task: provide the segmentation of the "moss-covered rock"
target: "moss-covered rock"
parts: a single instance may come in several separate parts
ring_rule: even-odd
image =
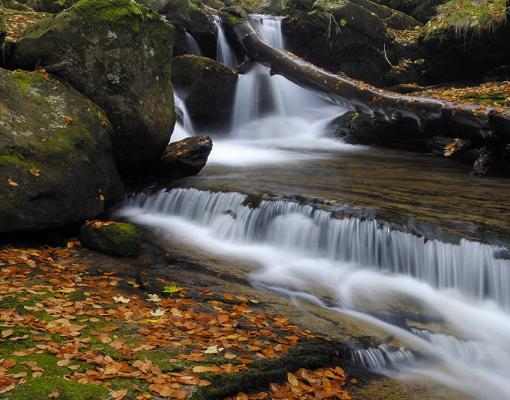
[[[65,379],[61,377],[41,377],[29,379],[27,383],[21,385],[17,385],[15,389],[5,395],[7,400],[48,399],[50,394],[58,392],[58,400],[106,400],[110,397],[108,389],[97,385],[87,384],[82,384]]]
[[[57,13],[65,9],[70,7],[79,0],[29,0],[25,3],[33,9],[40,12]]]
[[[82,0],[48,20],[42,21],[30,28],[18,42],[11,62],[13,66],[29,69],[39,65],[63,78],[105,110],[114,128],[113,141],[116,160],[121,167],[131,167],[158,160],[169,140],[175,119],[170,69],[174,31],[173,27],[152,11],[129,0]]]
[[[205,57],[193,55],[184,55],[175,58],[173,64],[172,79],[177,88],[183,92],[183,96],[187,109],[197,128],[206,126],[212,128],[216,123],[218,127],[225,127],[230,121],[237,79],[237,73],[232,69]]]
[[[376,3],[383,5],[388,7],[405,13],[411,16],[417,20],[424,23],[428,21],[436,14],[436,10],[439,5],[444,4],[447,0],[375,0]]]
[[[2,46],[6,35],[6,29],[4,11],[3,6],[1,2],[0,3],[0,46]]]
[[[402,13],[376,4],[369,0],[318,0],[312,3],[301,0],[289,3],[289,18],[284,19],[283,24],[287,47],[293,52],[314,63],[334,72],[341,71],[352,77],[381,85],[383,76],[389,71],[390,67],[385,58],[383,48],[391,54],[392,36],[387,28],[402,29],[420,25],[417,21]]]
[[[162,157],[160,165],[158,169],[158,173],[172,178],[179,178],[198,174],[205,165],[213,146],[212,138],[205,136],[193,136],[176,142],[169,144]]]
[[[480,4],[467,0],[451,0],[437,8],[438,12],[426,25],[419,42],[424,52],[425,63],[424,68],[426,72],[424,83],[429,84],[459,80],[479,79],[485,75],[493,75],[492,71],[510,64],[510,26],[506,21],[506,0],[497,0]]]
[[[137,228],[133,224],[114,222],[89,221],[82,226],[79,238],[83,246],[96,251],[115,256],[121,256],[130,257],[138,255],[140,251],[141,240],[141,236]]]
[[[171,23],[180,27],[190,33],[198,42],[205,55],[209,57],[215,58],[216,54],[216,30],[211,16],[206,12],[202,3],[198,1],[184,0],[167,0],[166,4],[162,11]]]
[[[47,74],[35,72],[10,72],[0,68],[0,232],[45,229],[81,221],[98,215],[123,197],[123,186],[114,163],[110,136],[111,126],[103,111],[88,99],[66,84]]]

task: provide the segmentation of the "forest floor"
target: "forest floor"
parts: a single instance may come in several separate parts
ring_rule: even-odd
[[[229,397],[235,399],[306,399],[318,398],[351,399],[343,386],[357,384],[356,379],[345,376],[327,342],[289,322],[287,317],[267,313],[261,310],[257,300],[233,293],[216,293],[207,289],[186,286],[162,279],[151,282],[102,270],[75,240],[62,247],[5,247],[0,253],[0,398],[16,400],[27,399],[58,399],[71,400],[176,398],[181,399],[217,399]],[[239,393],[245,388],[251,388],[250,394]]]

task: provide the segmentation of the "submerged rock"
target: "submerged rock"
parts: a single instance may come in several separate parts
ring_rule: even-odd
[[[162,157],[158,171],[158,174],[174,178],[196,175],[206,164],[209,155],[213,147],[213,143],[210,137],[206,136],[194,136],[169,144]]]
[[[123,197],[123,186],[114,163],[110,135],[112,128],[102,110],[80,93],[50,75],[34,72],[10,72],[0,68],[0,232],[40,230],[78,222],[99,215]]]
[[[176,87],[184,93],[184,102],[196,128],[204,127],[210,128],[224,128],[229,125],[231,117],[237,79],[237,73],[231,68],[204,57],[192,55],[184,55],[175,58],[173,64],[172,79]]]
[[[170,67],[174,31],[173,27],[147,8],[127,0],[81,0],[72,7],[47,20],[42,21],[28,29],[17,44],[12,60],[13,66],[29,69],[40,66],[64,79],[104,109],[114,128],[113,141],[116,161],[120,167],[131,167],[158,160],[169,141],[175,119]]]
[[[89,221],[81,226],[79,237],[80,241],[83,246],[96,251],[110,255],[117,256],[131,257],[136,256],[140,253],[141,241],[141,235],[136,226],[130,223],[123,223],[111,221],[106,222],[100,221]]]

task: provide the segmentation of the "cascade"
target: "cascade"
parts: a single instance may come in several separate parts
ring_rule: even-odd
[[[510,275],[510,261],[496,258],[500,247],[467,240],[451,243],[425,239],[408,233],[390,229],[381,222],[354,218],[337,220],[330,212],[290,201],[261,201],[255,208],[247,205],[247,196],[239,193],[217,193],[192,189],[172,189],[149,194],[141,193],[128,199],[119,214],[138,223],[151,226],[209,252],[252,262],[261,268],[251,276],[254,280],[294,297],[368,323],[397,339],[402,347],[395,348],[384,345],[371,349],[354,351],[352,356],[356,361],[390,375],[426,377],[484,400],[506,397],[510,391]],[[370,315],[371,306],[378,310],[396,299],[409,300],[448,327],[455,335],[404,328]],[[333,294],[339,306],[326,305],[309,290]]]
[[[190,54],[198,55],[202,55],[202,52],[198,43],[194,37],[189,33],[185,30],[185,39],[187,47],[188,50]]]
[[[221,18],[215,15],[214,19],[214,23],[217,29],[217,61],[225,65],[230,67],[234,67],[238,65],[238,61],[236,56],[229,43],[226,36]]]

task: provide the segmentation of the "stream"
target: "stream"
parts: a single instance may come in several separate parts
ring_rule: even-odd
[[[297,304],[308,303],[368,324],[385,333],[388,339],[377,346],[353,350],[353,360],[381,374],[401,379],[412,377],[429,380],[464,393],[466,397],[486,400],[510,398],[510,261],[507,248],[510,235],[509,184],[503,179],[471,177],[463,166],[421,155],[349,145],[327,136],[327,124],[345,111],[312,92],[299,87],[279,76],[271,76],[267,67],[256,64],[238,80],[230,131],[216,138],[209,162],[200,175],[178,182],[172,188],[160,187],[132,195],[119,212],[121,216],[150,227],[207,253],[254,264],[250,277],[254,284],[295,300]],[[252,19],[263,39],[272,46],[285,48],[279,17],[253,15]],[[219,30],[218,61],[232,66],[239,62],[228,44],[220,19],[215,21]],[[184,114],[183,123],[179,123],[171,140],[208,132],[196,132],[181,97],[177,100]],[[396,318],[400,310],[425,318],[420,324]],[[190,51],[199,52],[196,42],[190,39]]]

